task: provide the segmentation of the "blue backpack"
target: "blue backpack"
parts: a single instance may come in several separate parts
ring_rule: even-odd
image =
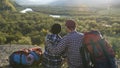
[[[13,52],[9,57],[9,62],[10,66],[12,66],[14,68],[24,68],[34,65],[39,65],[41,63],[42,53],[41,49],[38,50],[40,51],[33,49],[35,50],[24,49],[22,50]]]
[[[24,51],[17,51],[13,52],[9,57],[9,60],[10,66],[15,67],[13,68],[20,67],[24,67],[29,66],[29,64],[26,59],[28,58],[26,57],[30,54],[28,52]]]

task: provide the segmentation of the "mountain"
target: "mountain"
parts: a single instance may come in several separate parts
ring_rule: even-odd
[[[17,4],[18,3],[20,5],[29,5],[27,6],[32,5],[48,5],[48,4],[53,2],[57,0],[15,0]]]
[[[91,0],[59,0],[50,4],[52,5],[56,5],[69,6],[74,6],[85,5],[89,5],[94,3],[92,2],[88,2]]]
[[[103,0],[98,1],[100,0],[58,0],[50,4],[53,5],[57,5],[55,6],[59,5],[60,7],[60,5],[65,6],[78,6],[82,5],[93,6],[99,6],[104,5],[108,2]]]
[[[15,1],[17,0],[10,0],[11,3],[16,7],[21,7],[21,5],[20,5]]]
[[[120,0],[113,0],[112,3],[112,7],[119,8],[120,8]]]
[[[106,7],[110,6],[115,8],[117,8],[115,7],[120,8],[120,0],[58,0],[56,1],[51,3],[50,5],[57,6],[73,6],[71,7],[76,6],[82,6],[95,7]]]
[[[57,6],[77,6],[81,5],[94,6],[101,6],[102,4],[102,6],[106,4],[107,4],[108,0],[48,0],[44,1],[40,0],[33,0],[35,1],[31,0],[16,0],[16,2],[20,5],[44,5],[42,4],[46,5]]]
[[[0,11],[16,11],[16,9],[12,3],[8,0],[0,0]]]
[[[119,7],[120,5],[120,0],[45,0],[47,1],[39,0],[10,0],[13,1],[17,4],[14,5],[18,4],[16,5],[22,5],[20,6],[27,5],[33,5],[31,6],[36,5],[41,5],[45,4],[43,5],[57,6],[80,6],[83,5],[81,6],[85,5],[83,6],[94,7],[106,7],[110,5],[110,6],[117,7],[115,6]]]

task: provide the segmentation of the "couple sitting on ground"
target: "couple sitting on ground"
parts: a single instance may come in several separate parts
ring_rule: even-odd
[[[103,43],[105,43],[105,44],[101,44],[102,43],[94,42],[94,43],[98,43],[97,45],[99,45],[99,48],[94,48],[98,46],[95,46],[93,47],[93,45],[91,45],[93,47],[93,50],[95,49],[98,49],[98,50],[96,50],[96,54],[99,54],[99,53],[103,55],[99,57],[99,61],[94,60],[96,57],[92,57],[95,56],[94,53],[91,56],[89,52],[89,58],[88,58],[88,56],[84,56],[84,55],[82,55],[82,52],[81,49],[84,45],[82,45],[82,42],[85,37],[86,34],[84,34],[76,31],[76,23],[74,21],[71,20],[68,20],[66,21],[65,26],[66,26],[66,30],[69,33],[62,38],[59,34],[61,30],[61,27],[60,24],[53,24],[53,26],[51,27],[51,34],[49,34],[46,36],[46,42],[45,43],[47,44],[45,45],[45,51],[43,55],[43,61],[42,63],[44,68],[61,68],[63,62],[62,62],[64,59],[61,58],[66,58],[67,59],[67,63],[69,68],[117,68],[116,63],[115,63],[115,56],[113,50],[112,50],[112,47],[110,47],[110,45],[107,45],[107,42],[106,43],[104,42]],[[83,59],[83,56],[84,56],[84,58],[87,58],[87,59],[92,58],[92,62],[91,63],[90,66],[85,66],[85,65],[89,65],[89,63],[84,63],[83,60],[86,61]],[[89,38],[90,40],[89,41],[91,41],[91,44],[93,43],[93,41],[91,41],[91,38]],[[98,33],[98,35],[101,37],[101,34]],[[96,33],[94,33],[95,35],[94,36],[96,36],[97,35]],[[90,48],[90,44],[87,43],[87,45],[89,45]],[[84,54],[87,54],[85,52],[83,52]],[[105,40],[101,38],[101,40]],[[100,46],[102,50],[100,50]],[[98,38],[98,37],[95,37],[95,38]],[[92,62],[95,62],[92,64]],[[112,52],[113,52],[113,55]],[[100,52],[98,53],[98,52]],[[87,40],[88,41],[88,40]],[[94,44],[95,45],[95,44]],[[102,47],[103,46],[103,47]],[[94,52],[94,51],[93,51]],[[96,55],[97,56],[97,55]],[[98,55],[99,56],[99,55]],[[94,58],[94,59],[93,59]]]
[[[48,34],[46,37],[45,43],[46,43],[45,47],[45,51],[43,55],[43,63],[42,63],[45,68],[61,68],[62,64],[62,60],[64,59],[61,59],[66,57],[67,59],[67,61],[69,68],[82,68],[82,62],[80,56],[81,58],[80,53],[80,51],[79,50],[82,45],[81,46],[81,41],[83,37],[83,34],[78,32],[75,30],[76,26],[76,23],[75,22],[71,20],[67,20],[65,24],[66,28],[67,27],[66,29],[68,33],[67,35],[62,38],[59,34],[61,30],[61,28],[60,24],[53,24],[53,26],[52,26],[50,31],[51,33],[52,34]]]

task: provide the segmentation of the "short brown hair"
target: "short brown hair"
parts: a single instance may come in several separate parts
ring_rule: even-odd
[[[72,20],[67,20],[65,24],[65,26],[71,30],[75,30],[76,26],[76,23]]]

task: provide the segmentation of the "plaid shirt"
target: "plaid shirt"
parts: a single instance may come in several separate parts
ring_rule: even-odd
[[[61,39],[62,38],[58,35],[54,34],[49,34],[47,35],[45,41],[46,39],[45,51],[43,55],[43,62],[42,63],[45,68],[61,68],[62,63],[61,65],[62,59],[62,58],[60,54],[54,55],[56,54],[52,54],[47,50],[49,49],[47,49],[49,45],[55,47],[56,47],[56,46]]]
[[[82,65],[82,61],[80,53],[80,48],[82,45],[81,40],[82,42],[83,34],[81,33],[79,33],[75,31],[71,32],[67,35],[64,37],[63,38],[58,44],[56,47],[50,46],[48,46],[49,51],[53,54],[60,54],[64,51],[67,51],[65,52],[67,55],[68,64],[69,68],[83,68],[81,67]]]

